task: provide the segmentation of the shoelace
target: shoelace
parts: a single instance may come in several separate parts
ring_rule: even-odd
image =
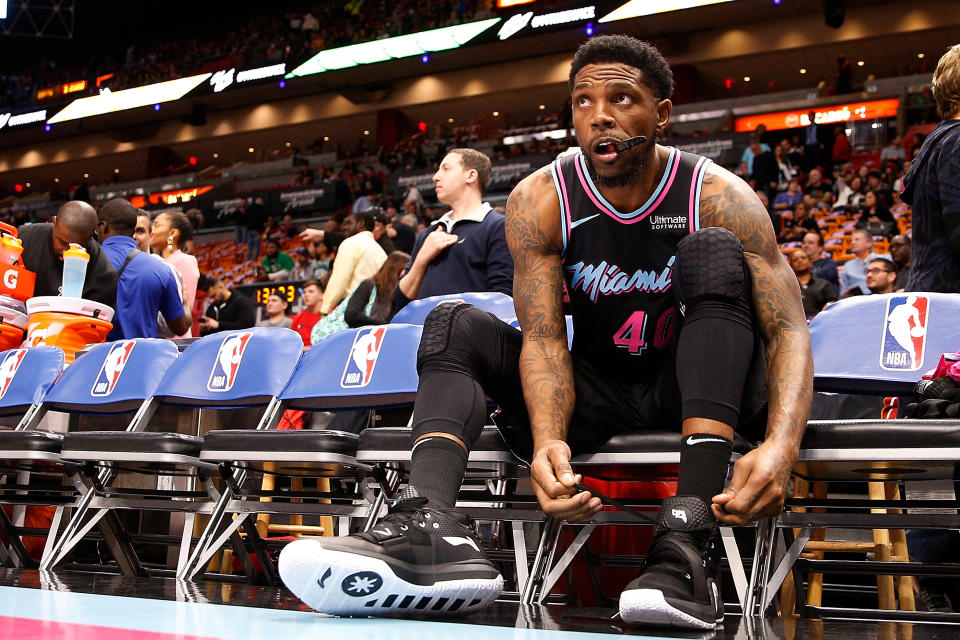
[[[609,497],[594,489],[587,487],[580,483],[575,483],[574,488],[581,492],[589,492],[593,496],[599,498],[602,505],[613,507],[633,517],[646,523],[655,523],[657,518],[657,512],[644,512],[638,511],[628,506],[624,503],[618,500]]]

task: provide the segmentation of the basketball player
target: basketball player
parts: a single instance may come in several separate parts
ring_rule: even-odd
[[[438,306],[426,319],[418,355],[419,389],[415,406],[411,482],[389,515],[371,531],[346,538],[296,541],[280,554],[280,573],[287,586],[310,606],[325,613],[364,615],[383,613],[471,612],[491,603],[501,591],[502,577],[486,557],[468,519],[454,509],[470,449],[486,419],[486,395],[502,408],[497,424],[530,466],[534,489],[544,513],[572,522],[588,518],[601,508],[600,499],[575,487],[581,478],[570,465],[571,454],[590,451],[621,431],[674,428],[683,433],[677,496],[663,501],[654,540],[641,573],[620,595],[619,610],[625,622],[709,629],[724,617],[719,592],[718,523],[741,525],[780,512],[812,397],[812,358],[798,283],[778,249],[769,216],[748,185],[705,158],[656,144],[671,116],[672,74],[662,55],[650,45],[626,36],[599,36],[588,41],[576,52],[570,75],[574,127],[581,149],[530,175],[515,188],[507,204],[506,234],[515,263],[514,298],[522,332],[467,304]],[[724,487],[735,428],[763,444],[737,461],[730,484]],[[573,349],[568,351],[563,302],[564,283],[570,296],[574,328]]]

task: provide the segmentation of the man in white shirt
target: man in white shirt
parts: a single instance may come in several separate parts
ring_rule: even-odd
[[[372,277],[379,270],[386,258],[386,254],[373,237],[374,218],[372,210],[348,214],[340,228],[348,236],[340,245],[323,298],[323,302],[320,311],[321,317],[327,315],[363,281]]]

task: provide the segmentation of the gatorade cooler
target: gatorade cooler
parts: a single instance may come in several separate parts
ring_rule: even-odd
[[[28,317],[24,303],[6,295],[0,295],[0,351],[17,348],[22,344],[24,329],[27,323]]]
[[[85,299],[54,296],[42,296],[29,299],[26,305],[28,313],[26,346],[57,346],[63,350],[67,364],[72,363],[76,353],[88,344],[103,343],[113,326],[111,322],[114,311],[109,306]]]
[[[33,295],[36,277],[34,273],[23,268],[21,262],[22,245],[17,237],[17,229],[5,223],[0,223],[0,231],[2,235],[0,239],[0,295],[5,296],[21,301],[26,301]]]

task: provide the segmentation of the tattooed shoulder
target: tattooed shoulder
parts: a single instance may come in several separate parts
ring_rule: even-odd
[[[712,164],[704,178],[699,205],[701,227],[722,227],[730,230],[740,238],[746,252],[769,256],[779,252],[770,215],[750,187],[743,180],[726,170]]]
[[[559,204],[550,169],[549,164],[523,179],[511,192],[506,205],[506,232],[508,243],[517,261],[517,251],[524,248],[545,251],[559,251],[561,244],[559,218]]]

